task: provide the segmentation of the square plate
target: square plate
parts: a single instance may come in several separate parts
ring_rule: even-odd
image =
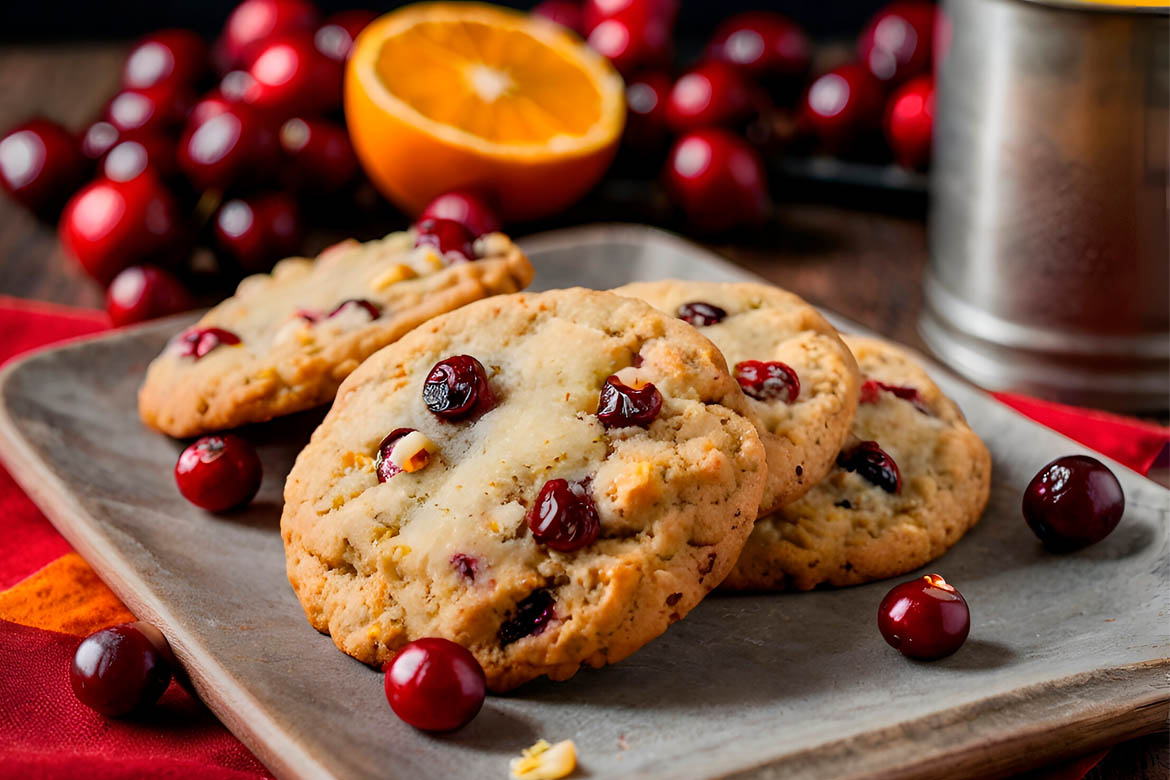
[[[973,632],[956,656],[928,664],[909,662],[886,645],[875,628],[875,609],[891,583],[783,595],[713,596],[661,637],[615,667],[582,671],[567,683],[533,682],[506,696],[491,696],[473,724],[451,735],[427,736],[398,721],[384,702],[381,675],[349,658],[309,627],[286,579],[279,527],[283,478],[323,412],[310,412],[246,430],[265,463],[265,478],[258,499],[246,510],[216,517],[187,504],[173,488],[172,467],[183,444],[145,430],[136,419],[135,392],[147,364],[191,314],[37,353],[9,366],[0,378],[0,442],[12,473],[74,546],[136,614],[162,627],[205,702],[281,778],[507,777],[508,759],[539,738],[576,740],[581,763],[577,776],[691,778],[731,775],[749,777],[972,777],[1005,773],[1164,728],[1170,707],[1167,619],[1170,492],[1110,460],[1127,496],[1126,516],[1104,542],[1070,556],[1045,554],[1019,517],[1022,489],[1043,463],[1085,448],[1020,416],[932,363],[926,365],[940,386],[959,403],[994,455],[992,495],[984,519],[949,553],[929,566],[960,586],[973,611]],[[674,277],[741,281],[751,276],[690,243],[648,228],[601,226],[540,235],[522,242],[537,269],[536,289],[574,285],[604,288],[634,280]]]

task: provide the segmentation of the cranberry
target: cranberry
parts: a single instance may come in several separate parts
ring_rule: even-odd
[[[483,366],[476,358],[466,355],[456,355],[440,361],[431,369],[424,384],[423,399],[428,409],[441,419],[454,421],[481,414],[495,405],[495,398],[489,386]]]
[[[199,122],[189,122],[180,139],[178,153],[179,168],[198,189],[213,189],[222,191],[240,182],[266,178],[275,167],[279,153],[274,134],[264,118],[245,105],[231,105],[226,109]]]
[[[241,339],[230,331],[215,327],[189,329],[178,336],[175,342],[177,353],[180,357],[189,357],[198,360],[219,346],[233,346],[241,343]]]
[[[668,124],[677,132],[708,126],[736,126],[749,118],[753,110],[753,101],[748,85],[732,66],[718,61],[710,61],[701,64],[684,74],[673,85],[666,104],[666,116]]]
[[[472,242],[475,238],[466,226],[452,219],[428,218],[419,221],[415,226],[417,232],[415,247],[432,247],[442,256],[449,260],[470,260],[475,258]]]
[[[193,95],[184,87],[167,84],[160,84],[150,87],[126,89],[113,96],[106,108],[105,119],[123,134],[144,130],[167,130],[182,124],[194,101]]]
[[[175,479],[180,492],[189,502],[209,511],[217,512],[248,504],[257,493],[262,477],[261,462],[253,446],[242,438],[231,433],[201,437],[181,453],[174,470]]]
[[[300,31],[311,31],[317,23],[318,15],[316,8],[306,0],[245,0],[235,8],[226,22],[223,33],[216,46],[216,57],[223,73],[250,60],[258,46],[273,36]]]
[[[885,136],[897,162],[902,166],[913,169],[921,169],[928,166],[931,154],[934,101],[934,85],[932,76],[924,75],[907,82],[893,96],[887,105],[884,123]]]
[[[627,119],[623,140],[633,148],[646,150],[657,149],[662,146],[667,137],[666,114],[666,106],[672,85],[670,78],[665,72],[651,71],[630,77],[627,81],[626,91]]]
[[[663,66],[669,62],[672,48],[670,29],[658,21],[650,21],[644,24],[618,18],[604,19],[588,34],[587,43],[594,50],[608,59],[621,74],[628,75],[640,68]]]
[[[681,304],[677,311],[677,316],[695,327],[707,326],[719,323],[727,317],[727,312],[719,306],[699,301]]]
[[[882,9],[867,23],[858,40],[858,54],[861,61],[873,75],[884,81],[899,82],[929,70],[932,57],[932,42],[936,11],[933,3],[906,0],[892,3]]]
[[[194,304],[181,282],[167,271],[151,266],[132,266],[123,270],[114,278],[106,292],[106,308],[112,322],[116,327],[170,315],[190,309]]]
[[[123,85],[132,88],[146,88],[162,84],[191,86],[199,82],[209,69],[210,63],[208,46],[200,36],[188,30],[178,29],[168,29],[155,32],[142,39],[131,49],[123,68]]]
[[[234,97],[230,99],[218,90],[214,90],[199,99],[188,113],[187,126],[195,126],[201,124],[214,116],[231,110],[235,104],[239,102],[238,98]]]
[[[811,51],[809,40],[800,26],[780,14],[766,11],[751,11],[728,17],[717,27],[708,47],[708,56],[735,67],[746,77],[760,81],[800,78],[809,67]]]
[[[462,225],[474,237],[498,231],[501,225],[499,219],[494,211],[482,197],[473,192],[465,190],[453,190],[438,196],[423,209],[418,219],[419,224],[429,219],[454,221]]]
[[[589,496],[587,483],[570,483],[563,479],[553,479],[545,483],[527,517],[527,522],[535,540],[554,550],[570,552],[587,546],[595,541],[600,529],[600,521],[594,504]]]
[[[543,17],[559,24],[579,34],[583,33],[582,9],[576,0],[544,0],[531,9],[531,13],[536,16]]]
[[[326,120],[296,117],[286,121],[281,127],[279,134],[279,142],[285,157],[292,162],[291,183],[298,188],[322,194],[336,193],[354,178],[358,168],[358,163],[347,132],[344,127]]]
[[[358,35],[377,16],[373,12],[363,9],[351,9],[333,14],[327,18],[314,34],[314,42],[317,49],[328,57],[340,62],[345,62],[348,58]]]
[[[929,574],[917,579],[897,585],[884,597],[878,609],[878,627],[884,639],[905,656],[921,660],[934,660],[953,654],[966,640],[970,627],[970,614],[968,606],[961,594],[938,574]]]
[[[396,428],[383,439],[379,446],[375,459],[375,471],[379,482],[385,482],[403,470],[390,459],[390,455],[396,443],[409,434],[415,432],[416,428]]]
[[[1075,454],[1054,460],[1038,472],[1025,490],[1022,507],[1027,524],[1048,549],[1057,552],[1073,551],[1100,541],[1110,534],[1118,524],[1123,514],[1125,502],[1121,485],[1111,470],[1095,458]]]
[[[87,158],[94,161],[102,159],[120,140],[120,132],[111,124],[103,119],[91,123],[82,134],[81,143],[81,152]]]
[[[485,698],[486,680],[482,667],[467,649],[447,639],[427,636],[404,645],[386,667],[385,680],[385,693],[391,708],[400,719],[418,729],[429,731],[450,731],[466,725],[479,713]]]
[[[179,219],[174,198],[154,172],[149,169],[127,182],[101,178],[78,191],[67,204],[62,214],[59,226],[60,239],[65,247],[96,280],[107,283],[122,269],[175,247],[180,235]]]
[[[768,210],[767,186],[763,164],[757,152],[748,142],[726,130],[718,128],[705,128],[687,133],[677,140],[669,154],[664,175],[666,189],[683,211],[692,227],[701,232],[718,232],[762,222]]]
[[[543,632],[547,625],[555,616],[555,602],[551,594],[546,590],[537,590],[517,604],[515,615],[501,624],[496,637],[502,647],[528,636],[537,635]]]
[[[607,378],[601,389],[598,407],[597,416],[605,427],[623,427],[636,426],[647,427],[657,417],[663,402],[662,396],[653,384],[647,383],[636,389],[623,384],[617,376],[613,375]]]
[[[794,403],[800,394],[800,380],[794,369],[782,362],[749,360],[735,364],[734,373],[740,386],[747,395],[761,401],[769,401],[783,397],[788,404]]]
[[[329,111],[341,106],[342,64],[319,51],[308,32],[274,38],[264,43],[250,63],[247,71],[254,81],[254,87],[245,91],[244,101],[272,116],[282,119],[304,112],[311,113]]]
[[[377,320],[381,315],[381,309],[379,305],[371,301],[364,299],[347,299],[336,306],[327,316],[330,318],[337,316],[349,308],[356,307],[362,309],[367,313],[371,320]]]
[[[128,181],[140,175],[150,167],[160,176],[168,178],[176,174],[176,143],[171,138],[156,131],[135,134],[134,140],[124,140],[115,145],[107,154],[102,163],[102,172],[109,179],[123,182]]]
[[[875,380],[867,379],[863,383],[860,389],[860,403],[877,403],[880,397],[879,392],[884,391],[889,392],[898,398],[909,401],[921,411],[925,412],[929,411],[918,390],[912,387],[898,386],[889,384]]]
[[[469,581],[474,582],[475,576],[479,569],[479,561],[475,558],[462,553],[455,553],[450,560],[451,565],[460,576]]]
[[[816,135],[822,147],[829,152],[840,153],[847,151],[860,139],[879,127],[884,101],[884,89],[880,81],[860,65],[853,63],[836,68],[814,80],[805,95],[802,111],[802,120]]]
[[[147,709],[156,703],[168,686],[172,678],[175,660],[163,634],[150,623],[136,622],[107,627],[88,636],[77,647],[70,668],[69,677],[74,694],[81,703],[103,715],[116,717]]]
[[[214,229],[217,245],[237,259],[244,271],[259,272],[268,270],[275,261],[295,253],[299,245],[301,234],[299,211],[295,200],[287,194],[275,192],[226,201],[215,215]]]
[[[48,215],[59,208],[86,176],[87,165],[77,138],[63,127],[44,118],[33,118],[11,129],[0,140],[0,183],[12,197],[27,208],[43,215]]]
[[[893,459],[873,441],[862,441],[852,449],[840,452],[837,459],[837,465],[847,471],[855,472],[872,484],[891,494],[900,493],[902,481],[899,468]]]
[[[641,23],[652,20],[664,25],[668,30],[674,23],[678,12],[679,0],[585,0],[581,13],[584,33],[588,34],[593,31],[599,24],[608,19],[618,19]]]

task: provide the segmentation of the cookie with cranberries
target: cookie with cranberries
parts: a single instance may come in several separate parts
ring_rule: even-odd
[[[424,224],[365,244],[350,240],[331,246],[315,259],[291,258],[279,261],[270,273],[244,278],[234,295],[209,311],[197,324],[179,334],[151,364],[139,393],[139,413],[145,424],[175,437],[188,437],[267,420],[327,403],[333,398],[342,380],[368,356],[432,317],[491,295],[518,292],[532,279],[533,270],[524,254],[502,233],[474,237],[459,225],[460,241],[439,241]]]
[[[751,530],[766,478],[765,451],[747,413],[745,397],[717,349],[695,329],[636,300],[596,291],[574,289],[489,298],[433,319],[368,359],[343,383],[335,402],[287,478],[282,526],[289,579],[313,627],[331,634],[339,649],[373,666],[385,663],[403,644],[421,637],[444,637],[465,646],[483,666],[491,690],[507,690],[541,675],[564,680],[582,666],[599,667],[625,658],[687,614],[726,575]]]
[[[945,396],[910,353],[879,339],[848,335],[843,338],[855,355],[864,379],[850,441],[843,447],[830,474],[802,498],[759,520],[724,588],[761,590],[810,589],[823,583],[840,587],[901,575],[921,567],[946,552],[978,521],[988,501],[991,470],[990,452],[970,428],[956,404]]]
[[[693,325],[718,346],[748,399],[748,404],[768,454],[769,477],[760,512],[768,512],[803,495],[831,469],[848,433],[856,409],[859,377],[855,361],[834,329],[813,307],[794,294],[770,285],[755,283],[728,283],[671,280],[629,284],[613,292],[638,298]]]

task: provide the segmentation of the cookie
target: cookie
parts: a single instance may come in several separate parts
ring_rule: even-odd
[[[339,649],[369,664],[383,664],[403,643],[424,636],[443,636],[468,648],[480,660],[492,690],[506,690],[536,677],[567,678],[583,665],[597,667],[623,659],[688,613],[729,571],[751,529],[766,477],[765,452],[752,423],[743,415],[746,401],[717,349],[694,329],[638,301],[602,292],[576,289],[490,298],[432,320],[370,358],[346,380],[327,416],[297,459],[287,481],[281,526],[290,581],[313,627],[331,634]]]
[[[865,378],[850,444],[842,451],[837,467],[806,496],[771,515],[759,518],[738,563],[723,585],[731,589],[807,590],[823,583],[838,586],[857,584],[904,574],[942,555],[976,523],[988,502],[991,468],[990,453],[968,425],[958,407],[941,392],[910,355],[883,340],[845,335]]]
[[[368,356],[428,319],[490,295],[521,291],[534,274],[526,257],[504,234],[492,233],[475,240],[473,262],[447,252],[443,257],[430,246],[415,247],[414,229],[362,244],[351,240],[331,247],[315,260],[292,258],[279,262],[269,274],[248,277],[241,282],[235,294],[208,312],[196,325],[177,336],[151,364],[139,393],[139,414],[146,425],[176,437],[187,437],[275,418],[330,402],[342,380]]]
[[[687,320],[717,345],[748,396],[748,403],[768,454],[769,477],[761,505],[762,514],[800,497],[827,474],[848,434],[857,405],[858,373],[857,364],[833,327],[812,307],[793,293],[765,284],[704,282],[672,280],[629,284],[612,292],[639,298],[665,312]]]

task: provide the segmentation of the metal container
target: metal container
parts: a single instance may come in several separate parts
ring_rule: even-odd
[[[1044,3],[1027,0],[943,0],[929,231],[930,257],[920,329],[925,342],[954,369],[987,388],[1016,390],[1073,403],[1129,411],[1170,408],[1170,232],[1168,225],[1168,154],[1170,150],[1170,9]]]

